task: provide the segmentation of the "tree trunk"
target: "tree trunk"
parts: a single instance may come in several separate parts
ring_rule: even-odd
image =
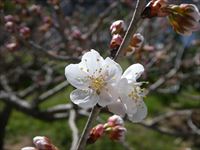
[[[12,108],[9,106],[7,105],[6,104],[0,114],[0,150],[3,150],[4,148],[4,141],[6,130],[6,128],[9,118],[11,114]]]

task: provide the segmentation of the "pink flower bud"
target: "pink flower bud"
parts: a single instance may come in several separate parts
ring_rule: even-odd
[[[118,34],[123,35],[124,34],[126,30],[126,26],[123,20],[118,20],[114,22],[113,22],[111,26],[110,27],[110,31],[112,35],[114,34]]]
[[[7,23],[6,21],[5,27],[8,32],[13,32],[15,27],[15,25],[12,21],[8,21]]]
[[[20,35],[24,38],[26,39],[30,37],[30,28],[28,27],[22,27],[20,30]]]
[[[81,32],[77,27],[73,27],[72,29],[72,33],[71,34],[73,38],[77,39],[81,39],[82,37],[81,36]]]
[[[6,43],[6,47],[9,51],[13,52],[16,51],[19,46],[20,45],[16,42],[12,42],[7,44]]]
[[[90,132],[90,134],[88,140],[89,143],[93,143],[101,137],[102,137],[102,136],[104,132],[104,125],[103,124],[99,124],[93,128],[92,129]]]
[[[10,22],[8,21],[14,22],[15,20],[14,16],[12,15],[6,15],[4,18],[5,22]]]
[[[114,34],[110,43],[110,48],[113,49],[118,48],[122,42],[123,39],[121,35],[119,34],[115,34],[115,36]]]
[[[120,125],[123,126],[124,125],[124,121],[123,120],[120,116],[116,115],[114,115],[110,117],[109,116],[108,121],[109,125],[112,126]]]
[[[144,41],[144,37],[139,33],[135,34],[134,34],[132,38],[128,47],[129,48],[126,48],[125,52],[125,56],[129,56],[133,54],[135,51],[136,50],[140,49]]]
[[[47,137],[41,136],[37,136],[33,138],[33,142],[37,149],[42,150],[58,150],[51,142]]]

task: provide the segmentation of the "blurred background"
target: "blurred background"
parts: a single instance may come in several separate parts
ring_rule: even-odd
[[[64,74],[64,69],[67,64],[79,62],[81,55],[92,48],[98,51],[104,56],[109,56],[111,51],[109,45],[111,38],[109,28],[112,23],[117,20],[124,20],[128,25],[131,19],[137,0],[47,0],[4,0],[0,2],[0,149],[11,150],[18,150],[23,147],[32,145],[32,137],[40,135],[49,137],[56,146],[61,150],[70,149],[73,140],[72,131],[70,120],[73,119],[80,134],[86,122],[89,110],[83,110],[70,102],[69,95],[74,88],[67,83]],[[99,140],[95,143],[87,146],[87,150],[112,150],[134,149],[137,150],[200,150],[200,144],[200,31],[196,32],[191,35],[186,37],[175,33],[166,18],[154,18],[150,19],[144,19],[137,31],[143,35],[145,39],[144,43],[141,49],[137,50],[132,56],[120,59],[119,63],[125,68],[134,63],[139,63],[143,64],[145,68],[145,72],[140,80],[150,82],[144,87],[150,92],[145,99],[148,109],[148,117],[142,122],[136,124],[126,121],[126,126],[128,131],[126,137],[126,143],[120,143],[115,141],[111,141],[105,137]],[[200,0],[172,0],[172,4],[191,3],[196,4],[200,10]],[[105,122],[110,115],[105,108],[101,114],[98,120]]]

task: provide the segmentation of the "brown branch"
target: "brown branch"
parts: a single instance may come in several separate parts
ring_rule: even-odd
[[[97,31],[97,30],[101,25],[104,19],[109,15],[112,10],[118,6],[119,2],[117,1],[115,2],[113,2],[106,10],[101,13],[96,21],[95,23],[94,21],[94,23],[88,32],[84,34],[82,38],[85,40],[91,37],[94,32]]]
[[[76,147],[78,142],[78,130],[75,122],[76,118],[76,111],[73,109],[71,109],[69,113],[69,118],[68,122],[71,130],[72,132],[72,142],[70,150],[75,150]]]

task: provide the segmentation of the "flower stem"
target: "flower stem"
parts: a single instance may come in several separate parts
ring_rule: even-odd
[[[94,123],[97,117],[101,110],[101,107],[97,105],[95,106],[94,106],[91,112],[86,124],[81,136],[76,150],[84,150],[86,145],[86,144],[90,131],[91,130]]]

